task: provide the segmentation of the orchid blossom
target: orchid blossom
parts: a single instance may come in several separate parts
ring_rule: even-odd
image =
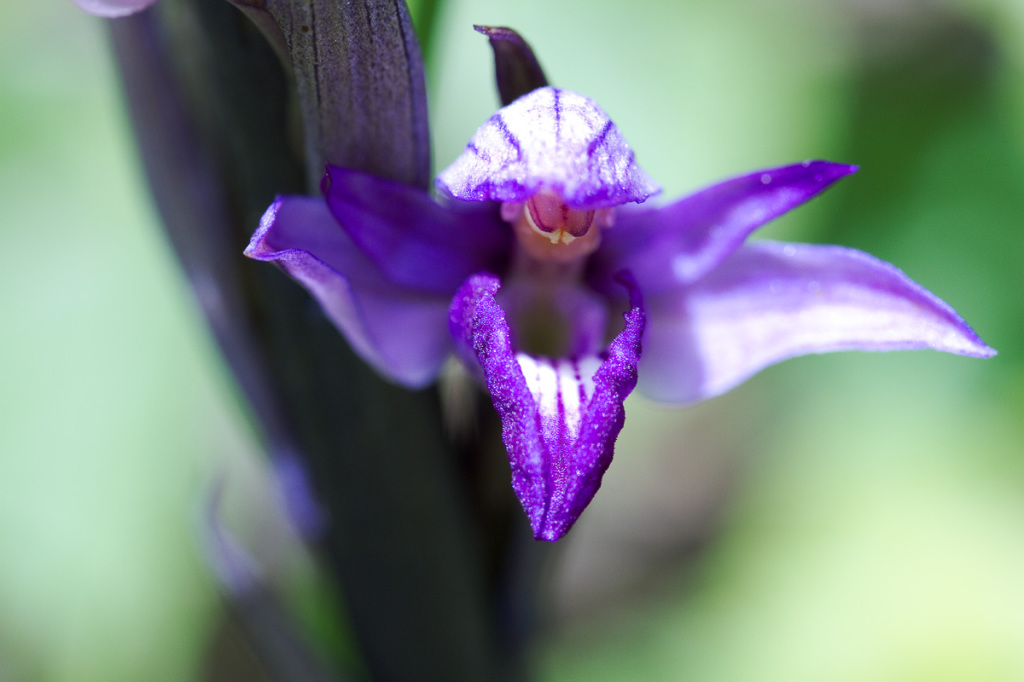
[[[501,418],[514,489],[538,539],[555,541],[565,534],[597,492],[625,418],[623,402],[635,386],[652,399],[684,405],[719,395],[769,365],[797,355],[845,350],[877,351],[927,348],[980,358],[995,354],[949,306],[891,265],[859,251],[837,246],[745,241],[755,229],[809,200],[857,168],[816,160],[747,173],[662,206],[640,206],[660,190],[636,163],[633,152],[614,123],[594,101],[570,91],[541,84],[504,106],[479,128],[459,157],[436,178],[437,198],[418,189],[345,168],[327,166],[320,198],[281,196],[267,210],[245,253],[252,258],[275,262],[308,289],[358,353],[380,373],[411,389],[433,383],[451,352],[486,387]],[[496,36],[533,60],[528,48],[512,31]]]

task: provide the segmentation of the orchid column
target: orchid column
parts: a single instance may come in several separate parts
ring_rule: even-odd
[[[251,406],[286,491],[294,520],[312,535],[342,593],[372,680],[497,680],[515,677],[517,652],[509,653],[495,605],[502,598],[485,560],[471,488],[459,463],[480,446],[470,442],[458,453],[444,434],[436,391],[407,391],[383,379],[356,356],[303,290],[277,270],[241,257],[241,251],[263,212],[278,193],[300,193],[317,185],[325,162],[356,169],[422,189],[428,188],[430,163],[423,73],[417,44],[403,0],[376,0],[355,4],[312,0],[273,0],[232,5],[208,0],[169,0],[132,17],[111,21],[111,32],[145,166],[160,212],[209,322]],[[286,676],[304,668],[274,661]]]

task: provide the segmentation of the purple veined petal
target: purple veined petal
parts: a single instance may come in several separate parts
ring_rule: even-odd
[[[510,104],[516,99],[534,90],[548,85],[547,79],[531,47],[520,34],[511,28],[474,25],[476,31],[487,36],[494,55],[496,81],[503,107]]]
[[[511,202],[524,201],[543,189],[558,192],[569,206],[576,208],[595,208],[615,206],[628,202],[641,202],[659,191],[658,187],[634,161],[634,153],[610,118],[594,101],[575,93],[548,86],[534,90],[496,113],[478,129],[461,155],[435,180],[438,189],[462,200]]]
[[[500,286],[497,278],[486,274],[470,277],[453,300],[450,315],[451,332],[464,354],[468,351],[481,367],[495,407],[502,420],[503,436],[511,466],[513,488],[531,522],[535,538],[555,542],[569,530],[600,487],[603,474],[611,462],[615,440],[624,423],[623,402],[635,386],[645,318],[635,286],[631,288],[632,308],[625,314],[626,326],[609,346],[603,357],[589,356],[578,358],[535,358],[514,350],[504,312],[493,298]]]
[[[371,261],[365,257],[334,219],[323,200],[305,197],[279,197],[266,212],[245,253],[250,258],[275,262],[306,287],[317,300],[328,317],[341,331],[357,354],[382,374],[408,387],[421,388],[434,380],[451,349],[446,322],[449,297],[420,292],[399,286],[385,278]]]
[[[449,199],[446,205],[438,204],[425,192],[416,188],[357,171],[328,166],[321,186],[331,213],[348,235],[392,282],[409,288],[450,297],[471,274],[485,270],[495,272],[503,269],[511,250],[512,233],[507,224],[501,220],[497,205],[453,201]]]
[[[894,266],[859,251],[837,246],[756,242],[742,246],[715,271],[691,287],[668,291],[647,299],[649,322],[644,340],[645,353],[641,366],[641,391],[653,399],[678,403],[698,401],[723,393],[765,367],[794,356],[846,350],[877,351],[931,349],[975,357],[989,357],[995,354],[950,306],[913,281]]]
[[[807,161],[803,163],[757,171],[721,182],[660,208],[619,212],[616,226],[604,233],[601,249],[594,255],[596,272],[604,274],[604,281],[596,284],[603,290],[612,286],[608,275],[624,268],[636,274],[642,290],[648,295],[694,282],[714,268],[738,248],[754,230],[811,199],[840,179],[855,172],[856,166],[820,161]]]
[[[116,18],[126,16],[140,11],[155,3],[158,0],[73,0],[81,9],[91,14],[107,18]]]

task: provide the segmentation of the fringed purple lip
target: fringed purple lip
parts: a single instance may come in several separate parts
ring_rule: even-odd
[[[617,205],[643,202],[659,189],[639,167],[619,130],[591,99],[544,85],[516,99],[485,122],[456,161],[437,178],[441,202],[414,188],[350,170],[329,167],[323,186],[325,200],[282,196],[270,207],[245,254],[277,263],[308,288],[359,354],[386,377],[413,388],[431,383],[452,350],[485,385],[501,418],[514,487],[538,539],[555,541],[567,532],[598,489],[624,421],[623,401],[638,382],[642,392],[658,400],[683,404],[713,397],[769,365],[797,355],[845,350],[875,351],[926,348],[981,358],[995,354],[951,308],[894,267],[861,252],[834,246],[744,242],[757,228],[809,200],[857,168],[817,160],[758,171],[721,182],[668,205],[612,213]],[[505,29],[489,29],[492,42],[510,42],[503,59],[533,58],[525,42],[512,40]],[[508,69],[508,92],[544,77],[537,64]],[[623,326],[608,327],[624,300],[622,280],[630,294]]]
[[[638,292],[632,287],[633,304],[625,316],[625,327],[600,355],[558,358],[534,357],[515,350],[504,310],[494,300],[501,283],[495,276],[479,275],[470,278],[454,296],[448,321],[453,338],[481,367],[495,407],[502,419],[503,435],[512,468],[512,485],[530,520],[536,538],[555,542],[567,532],[594,496],[612,459],[615,440],[625,421],[623,402],[635,386],[645,319]]]

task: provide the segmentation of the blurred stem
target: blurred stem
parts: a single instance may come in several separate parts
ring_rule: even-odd
[[[271,456],[296,452],[329,519],[319,545],[332,576],[337,580],[364,658],[374,680],[502,680],[519,678],[521,646],[508,647],[506,617],[497,607],[507,590],[492,584],[481,542],[488,532],[475,526],[475,502],[443,430],[439,402],[435,391],[408,392],[382,380],[357,358],[307,294],[278,270],[243,258],[240,252],[275,194],[301,193],[307,184],[304,159],[291,142],[288,81],[277,56],[250,22],[230,4],[205,0],[180,0],[111,24],[111,33],[145,170],[169,235],[211,327],[250,404]]]
[[[273,594],[262,589],[255,589],[242,594],[233,596],[228,602],[229,613],[254,650],[257,660],[272,680],[304,682],[350,682],[352,678],[329,672],[321,662],[315,659],[308,644],[302,638],[288,614]]]

